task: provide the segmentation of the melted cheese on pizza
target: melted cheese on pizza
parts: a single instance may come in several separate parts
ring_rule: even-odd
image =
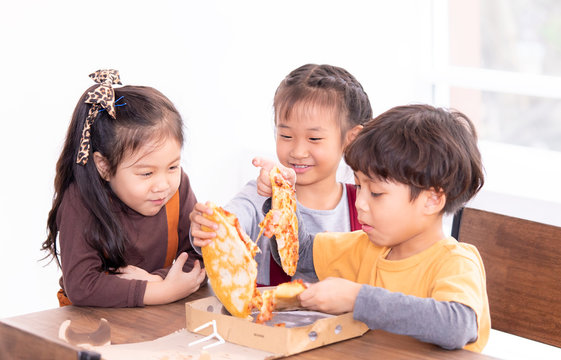
[[[217,236],[210,244],[202,248],[203,259],[210,283],[216,296],[232,315],[239,317],[247,318],[258,300],[254,299],[256,292],[257,262],[253,259],[259,249],[250,239],[241,228],[236,216],[217,206],[210,204],[214,211],[212,215],[203,215],[218,224]]]
[[[298,260],[298,250],[299,246],[298,239],[298,223],[296,215],[296,204],[295,190],[283,176],[279,169],[276,167],[271,170],[270,175],[272,186],[272,205],[271,209],[266,215],[264,219],[259,225],[265,232],[265,235],[269,237],[274,235],[276,239],[282,267],[285,272],[291,276],[295,274]]]
[[[264,291],[261,297],[262,301],[260,308],[260,313],[256,319],[256,323],[263,323],[272,319],[274,315],[272,311],[279,310],[293,310],[301,307],[298,297],[306,288],[301,279],[300,279],[289,282],[280,284],[275,288]]]

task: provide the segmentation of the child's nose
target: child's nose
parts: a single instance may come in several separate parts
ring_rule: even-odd
[[[368,203],[365,198],[365,192],[363,191],[359,191],[362,189],[357,189],[357,192],[355,202],[355,207],[356,207],[358,211],[364,212],[368,211]]]
[[[165,191],[169,188],[170,184],[169,179],[165,176],[159,176],[154,180],[156,180],[154,183],[152,188],[153,192],[161,192]]]
[[[306,144],[300,141],[299,142],[295,142],[295,143],[291,150],[291,154],[290,155],[294,158],[304,158],[308,156],[308,150]]]

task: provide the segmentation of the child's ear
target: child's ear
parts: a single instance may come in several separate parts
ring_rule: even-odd
[[[440,213],[446,204],[446,197],[445,193],[441,190],[437,191],[433,188],[425,192],[425,198],[426,196],[424,207],[425,214],[432,215]]]
[[[356,125],[356,126],[352,128],[348,131],[347,132],[345,136],[345,140],[344,145],[345,147],[353,141],[357,136],[359,132],[363,129],[363,125]]]
[[[110,179],[109,172],[110,167],[108,162],[106,158],[99,152],[94,152],[93,155],[93,159],[98,172],[101,178],[102,178],[107,181],[111,180]]]

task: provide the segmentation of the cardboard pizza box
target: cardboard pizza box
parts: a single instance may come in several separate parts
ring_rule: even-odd
[[[271,321],[264,324],[257,324],[249,320],[231,316],[216,297],[212,296],[186,303],[186,327],[191,332],[205,324],[215,320],[218,334],[229,342],[269,352],[278,357],[291,355],[362,335],[368,330],[366,324],[352,319],[352,312],[337,316],[311,311],[274,312],[275,315]],[[208,327],[199,331],[200,334],[207,335],[212,334],[212,327]],[[284,323],[286,326],[274,326],[278,323]]]

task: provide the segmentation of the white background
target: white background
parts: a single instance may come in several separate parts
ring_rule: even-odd
[[[1,13],[2,82],[0,86],[1,146],[2,165],[1,266],[4,291],[10,290],[10,296],[1,296],[0,318],[57,306],[58,272],[54,263],[48,265],[39,249],[46,236],[46,218],[51,206],[55,166],[72,112],[79,97],[93,82],[87,75],[100,68],[119,69],[123,84],[154,86],[171,99],[184,117],[186,133],[182,165],[191,178],[198,199],[225,203],[248,180],[258,175],[249,162],[254,155],[274,156],[272,101],[277,84],[294,68],[309,62],[334,64],[346,68],[360,80],[371,98],[376,113],[403,102],[430,102],[430,85],[422,79],[430,64],[430,10],[425,3],[412,0],[393,4],[373,5],[368,2],[349,1],[342,7],[340,1],[285,1],[276,3],[259,1],[155,2],[130,1],[62,2],[23,1],[4,4]]]
[[[46,219],[51,206],[55,166],[72,112],[81,93],[93,83],[87,74],[99,69],[110,68],[119,69],[123,84],[154,86],[174,102],[183,116],[186,128],[182,165],[190,177],[198,199],[223,204],[248,180],[258,175],[249,162],[256,155],[274,156],[272,99],[279,82],[293,69],[306,63],[326,63],[344,67],[357,77],[369,95],[376,115],[392,106],[408,103],[433,102],[432,2],[428,0],[372,1],[297,1],[98,1],[37,1],[0,2],[0,150],[2,178],[0,212],[0,271],[1,277],[0,318],[58,307],[56,295],[60,273],[55,264],[39,260],[45,255],[39,249],[46,236]],[[513,212],[517,208],[536,207],[538,220],[561,225],[559,190],[555,187],[554,201],[528,198],[517,185],[505,195],[500,193],[505,181],[510,183],[511,173],[494,172],[488,165],[505,162],[500,154],[496,160],[490,154],[487,169],[490,182],[489,196],[478,199],[480,206]],[[559,176],[559,170],[549,174]]]

